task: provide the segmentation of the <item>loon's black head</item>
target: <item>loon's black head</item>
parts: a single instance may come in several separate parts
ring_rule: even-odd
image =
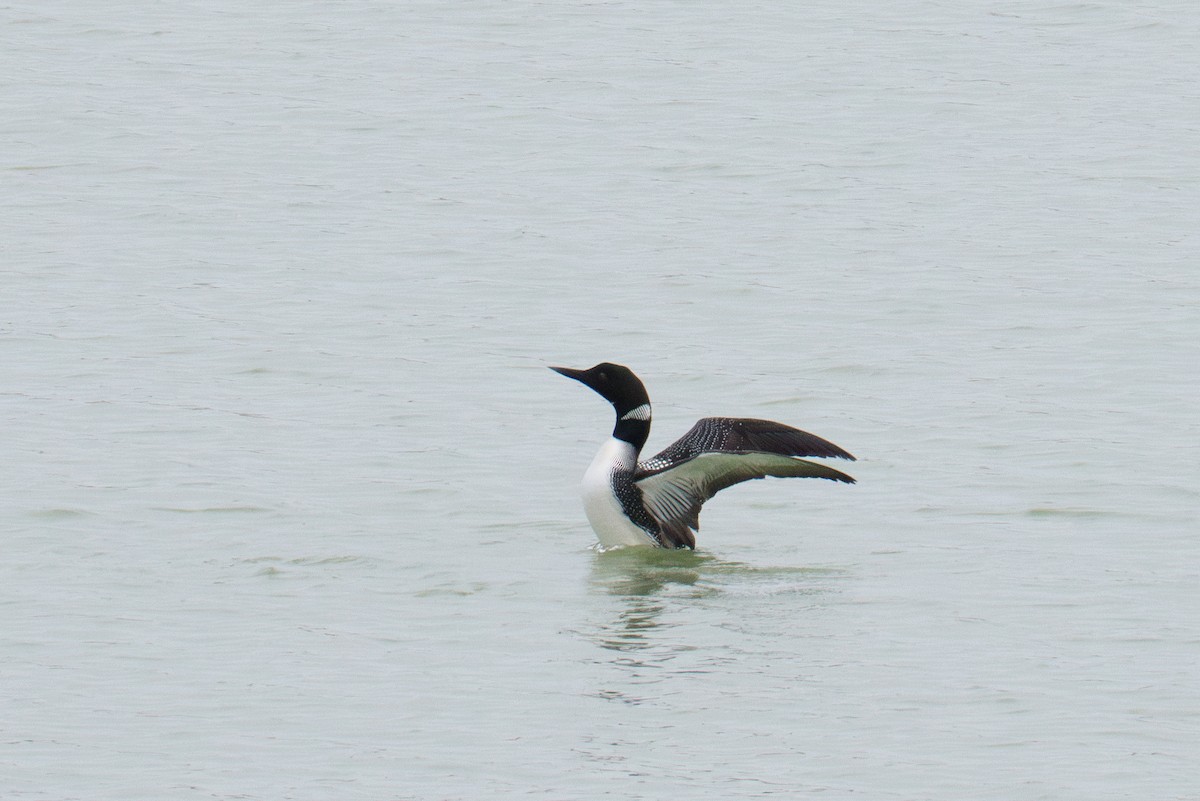
[[[649,420],[649,397],[641,380],[627,367],[610,363],[601,363],[587,370],[558,367],[549,368],[563,375],[579,381],[592,389],[609,401],[615,408],[618,418],[624,418],[632,412],[638,412],[635,419]],[[640,411],[642,406],[646,407],[644,413]]]

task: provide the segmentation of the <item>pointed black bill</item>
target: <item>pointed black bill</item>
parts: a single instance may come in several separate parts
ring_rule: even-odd
[[[588,371],[584,370],[561,367],[550,366],[549,369],[569,378],[579,381],[584,381],[584,376]]]

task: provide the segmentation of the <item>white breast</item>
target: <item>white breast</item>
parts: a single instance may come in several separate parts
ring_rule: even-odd
[[[625,515],[613,491],[612,478],[614,472],[623,470],[631,472],[635,469],[637,452],[628,442],[612,437],[602,446],[584,476],[581,489],[586,514],[603,547],[635,545],[657,545],[652,538]]]

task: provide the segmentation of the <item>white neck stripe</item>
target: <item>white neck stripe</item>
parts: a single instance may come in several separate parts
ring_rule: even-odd
[[[648,403],[640,406],[630,411],[620,418],[622,421],[631,420],[638,420],[643,421],[651,419],[651,407]]]

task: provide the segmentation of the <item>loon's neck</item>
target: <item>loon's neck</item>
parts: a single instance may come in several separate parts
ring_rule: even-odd
[[[651,424],[651,408],[649,403],[645,403],[627,412],[623,416],[619,413],[612,433],[613,437],[628,443],[633,446],[635,453],[640,453],[649,435]]]

